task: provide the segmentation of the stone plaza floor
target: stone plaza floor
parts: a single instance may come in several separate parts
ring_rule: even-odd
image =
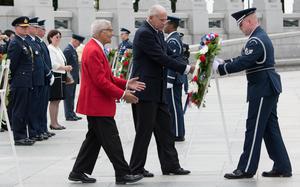
[[[236,166],[242,150],[247,112],[246,93],[246,76],[235,76],[218,79],[223,102],[230,146],[230,150],[234,163],[230,162],[227,150],[215,81],[213,79],[206,98],[206,107],[199,109],[195,107],[188,108],[185,118],[186,130],[186,141],[178,143],[176,145],[182,167],[191,170],[191,174],[187,176],[163,176],[160,169],[154,138],[152,138],[148,151],[146,169],[154,173],[155,178],[146,178],[131,186],[156,187],[255,187],[300,187],[300,116],[299,112],[300,100],[300,71],[280,72],[283,86],[283,92],[279,100],[278,108],[279,120],[283,136],[293,167],[293,178],[261,178],[262,171],[271,169],[272,163],[268,156],[264,145],[262,145],[262,152],[258,170],[254,178],[238,180],[227,180],[223,178],[224,173],[232,171]],[[46,141],[38,142],[33,146],[26,147],[18,146],[17,150],[24,187],[96,187],[115,186],[114,170],[102,148],[92,176],[98,179],[95,184],[81,184],[70,182],[67,178],[86,133],[87,127],[86,119],[75,122],[65,121],[63,114],[63,105],[61,102],[59,121],[68,128],[62,131],[55,131],[56,136]],[[19,186],[16,167],[9,141],[8,132],[0,133],[0,187],[8,187]],[[129,104],[119,103],[117,109],[116,119],[121,138],[126,160],[129,161],[135,134],[132,119],[131,108]]]

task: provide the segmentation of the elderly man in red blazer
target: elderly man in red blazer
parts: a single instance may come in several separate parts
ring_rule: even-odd
[[[111,40],[113,33],[112,27],[110,22],[106,20],[97,20],[92,23],[92,38],[86,45],[83,51],[82,57],[81,84],[77,108],[77,112],[82,114],[87,115],[88,125],[88,131],[85,139],[82,145],[72,170],[69,176],[69,180],[74,181],[80,181],[84,183],[93,183],[97,180],[89,177],[85,174],[91,174],[93,170],[101,147],[103,148],[114,167],[116,180],[116,184],[123,184],[135,182],[143,178],[143,175],[131,175],[129,166],[124,157],[122,146],[114,118],[116,107],[115,101],[118,99],[123,99],[129,103],[137,103],[139,99],[130,92],[135,91],[139,91],[144,90],[145,84],[138,81],[138,78],[134,78],[128,81],[114,77],[112,74],[108,60],[104,52],[104,45],[111,42]]]

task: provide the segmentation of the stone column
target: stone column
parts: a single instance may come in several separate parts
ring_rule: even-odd
[[[294,0],[293,5],[293,13],[300,13],[300,1],[298,0]]]
[[[232,38],[242,37],[244,36],[242,32],[240,31],[238,26],[237,25],[236,20],[232,17],[231,16],[232,13],[242,10],[244,6],[241,0],[220,0],[216,1],[216,0],[214,2],[213,8],[213,12],[216,13],[223,13],[224,15],[223,25],[225,34],[226,34],[229,39]]]
[[[134,21],[135,23],[134,14],[133,5],[131,0],[108,0],[110,1],[106,1],[100,5],[101,7],[101,11],[103,11],[112,12],[114,16],[112,20],[112,23],[114,31],[115,36],[113,38],[112,44],[113,46],[117,46],[121,41],[119,36],[120,34],[120,28],[124,27],[131,31],[130,38],[132,42],[132,40],[135,32],[135,28]]]
[[[209,32],[208,25],[208,12],[206,6],[206,1],[204,0],[179,0],[176,5],[177,9],[176,13],[180,13],[180,12],[189,14],[188,15],[188,20],[187,27],[188,31],[191,36],[192,37],[188,38],[188,43],[194,44],[199,43],[201,36]],[[185,38],[189,36],[188,34]]]
[[[71,11],[72,13],[71,30],[72,28],[73,33],[75,33],[86,37],[91,35],[90,34],[90,28],[91,24],[95,19],[95,11],[93,1],[89,0],[65,0],[61,1],[58,1],[58,10],[67,11]]]
[[[49,30],[54,28],[54,20],[53,11],[52,0],[14,0],[15,12],[16,10],[15,14],[20,16],[23,15],[31,17],[29,18],[35,17],[39,17],[40,19],[44,19],[46,20],[45,25],[46,23],[46,29]]]
[[[267,33],[278,33],[283,32],[283,15],[282,8],[280,0],[253,0],[253,7],[256,7],[258,12],[262,14],[262,18],[261,23],[262,27],[264,28]]]

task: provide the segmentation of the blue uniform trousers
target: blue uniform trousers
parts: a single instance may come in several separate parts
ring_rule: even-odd
[[[76,85],[78,84],[69,84],[71,85],[66,85],[65,92],[64,106],[65,116],[66,120],[67,118],[71,118],[76,117],[76,115],[74,111],[74,103],[75,97]]]
[[[44,86],[35,86],[32,91],[31,98],[31,106],[29,118],[29,138],[34,137],[43,133],[42,124],[43,112],[42,107],[43,109],[43,102],[44,90]]]
[[[11,98],[11,119],[13,130],[14,140],[18,140],[27,138],[28,137],[27,132],[28,117],[30,112],[30,107],[31,101],[30,103],[31,95],[31,88],[29,88],[11,87],[11,92],[10,90]]]
[[[42,117],[41,121],[42,129],[43,132],[48,132],[47,125],[47,113],[49,101],[50,90],[50,86],[47,85],[43,87],[43,94],[42,98],[43,102],[42,107],[42,114],[41,119]]]
[[[171,115],[172,123],[172,131],[175,137],[184,137],[185,135],[185,130],[184,119],[182,103],[182,84],[173,84],[173,88],[169,88],[167,89],[167,93],[168,107]]]
[[[267,96],[250,100],[248,110],[248,118],[246,124],[246,130],[243,151],[242,155],[241,155],[237,169],[244,171],[245,173],[254,174],[256,173],[258,166],[260,155],[262,139],[264,139],[266,147],[268,153],[270,158],[274,161],[273,169],[276,171],[287,173],[291,172],[291,166],[290,162],[280,131],[278,122],[277,111],[277,107],[278,95],[273,96]]]

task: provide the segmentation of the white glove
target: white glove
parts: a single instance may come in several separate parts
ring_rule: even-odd
[[[169,83],[167,83],[167,89],[173,88],[173,84]]]
[[[53,74],[50,79],[50,83],[49,83],[51,87],[53,85],[55,78]]]
[[[213,69],[216,73],[218,69],[218,67],[220,64],[221,63],[217,60],[219,59],[215,59],[213,62]]]

